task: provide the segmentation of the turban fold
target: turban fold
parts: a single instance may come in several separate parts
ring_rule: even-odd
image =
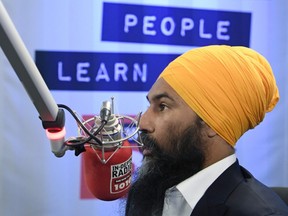
[[[212,45],[190,50],[177,58],[168,65],[160,75],[178,94],[190,107],[201,118],[220,136],[227,141],[230,145],[234,146],[238,139],[248,130],[255,127],[263,120],[265,113],[271,111],[279,100],[279,95],[274,76],[271,68],[267,60],[261,55],[255,51],[249,48],[237,46],[216,45]]]

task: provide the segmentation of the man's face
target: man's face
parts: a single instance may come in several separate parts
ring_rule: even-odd
[[[165,193],[166,190],[193,175],[202,169],[205,157],[205,147],[202,137],[202,121],[164,80],[160,79],[154,85],[147,96],[150,106],[140,120],[141,137],[144,145],[143,150],[144,159],[136,180],[133,184],[128,197],[126,208],[126,215],[161,215]]]
[[[196,122],[199,118],[196,114],[184,101],[162,78],[155,83],[148,94],[147,99],[150,104],[147,110],[142,116],[139,126],[141,130],[146,132],[149,136],[157,141],[161,150],[168,153],[174,150],[173,146],[170,145],[171,140],[167,139],[173,136],[176,138],[180,138],[185,130]],[[144,147],[143,152],[144,156],[152,156],[150,150]]]

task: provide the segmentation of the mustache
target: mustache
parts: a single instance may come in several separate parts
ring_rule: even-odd
[[[141,132],[140,136],[140,140],[141,140],[144,146],[144,147],[148,148],[152,148],[157,145],[157,144],[156,140],[149,135],[145,132]]]
[[[141,132],[140,135],[140,137],[138,137],[138,141],[139,141],[144,144],[143,145],[142,150],[144,149],[148,149],[153,152],[156,153],[156,152],[159,153],[161,152],[160,148],[158,147],[159,145],[155,138],[152,137],[145,132]]]

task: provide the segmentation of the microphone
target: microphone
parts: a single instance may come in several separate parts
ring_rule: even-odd
[[[50,140],[52,152],[58,157],[62,157],[67,150],[75,150],[75,155],[83,154],[84,174],[85,182],[90,192],[97,198],[104,201],[111,201],[122,197],[126,195],[130,188],[132,175],[132,147],[138,148],[143,146],[139,132],[139,128],[138,124],[140,120],[141,112],[136,119],[130,116],[118,115],[114,113],[114,99],[112,96],[111,101],[103,101],[99,116],[95,116],[85,121],[81,121],[73,110],[67,106],[62,104],[58,104],[59,110],[58,116],[62,123],[65,121],[63,109],[68,110],[78,124],[79,137],[72,137],[64,142],[65,132],[65,128],[60,124],[56,125],[61,127],[55,127],[56,124],[46,124],[46,132],[47,136]],[[140,140],[134,138],[137,133]],[[134,141],[136,144],[131,145],[130,141]]]
[[[83,152],[84,170],[84,178],[89,191],[97,198],[101,200],[108,201],[114,200],[125,196],[129,190],[131,184],[132,168],[132,152],[131,145],[124,133],[122,120],[130,117],[119,116],[115,115],[114,112],[113,107],[109,101],[104,101],[100,113],[100,118],[96,116],[84,123],[87,125],[87,123],[92,121],[92,125],[91,134],[96,134],[92,131],[100,131],[96,136],[101,140],[101,144],[91,140],[90,145],[85,146],[85,152]],[[131,124],[135,124],[134,120]],[[132,135],[136,133],[135,131]],[[112,102],[113,104],[113,97]]]

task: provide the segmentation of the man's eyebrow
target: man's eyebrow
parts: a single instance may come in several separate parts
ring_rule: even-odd
[[[162,98],[167,98],[173,101],[174,101],[174,99],[166,93],[162,93],[154,95],[153,96],[150,100],[147,94],[146,98],[147,100],[149,102],[159,100]]]

